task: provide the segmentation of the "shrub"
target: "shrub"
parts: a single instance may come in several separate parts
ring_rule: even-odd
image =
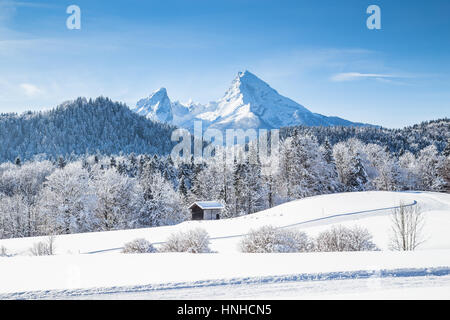
[[[0,257],[8,257],[9,255],[7,250],[6,247],[2,246],[0,248]]]
[[[245,253],[273,253],[278,252],[282,253],[293,252],[302,252],[311,251],[313,246],[307,235],[303,232],[300,232],[288,230],[277,229],[271,226],[264,226],[256,230],[253,230],[240,241],[240,250]]]
[[[150,242],[145,239],[141,238],[140,239],[136,239],[130,242],[126,243],[125,244],[122,253],[153,253],[157,252],[157,251]]]
[[[342,226],[338,226],[330,229],[319,234],[316,240],[316,251],[332,252],[341,251],[368,251],[377,250],[377,248],[372,241],[372,236],[367,229],[356,226],[352,228]]]
[[[191,230],[184,232],[179,232],[171,234],[166,242],[162,246],[161,251],[166,252],[177,252],[200,253],[210,253],[211,251],[209,247],[209,236],[205,229],[196,228],[198,229]]]
[[[34,244],[32,248],[30,248],[31,255],[38,256],[53,255],[54,253],[54,247],[55,237],[53,236],[49,236],[46,241],[41,241]]]

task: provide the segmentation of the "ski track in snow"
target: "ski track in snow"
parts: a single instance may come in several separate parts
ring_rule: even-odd
[[[47,290],[41,291],[0,294],[0,299],[53,299],[70,298],[85,299],[94,298],[99,299],[108,298],[119,298],[129,296],[136,298],[140,296],[144,298],[150,295],[154,297],[163,296],[168,294],[181,299],[190,299],[186,293],[186,289],[197,289],[210,290],[215,287],[230,287],[248,292],[249,288],[257,292],[264,289],[266,285],[281,284],[290,288],[310,286],[319,282],[318,287],[328,287],[325,283],[340,280],[366,280],[363,285],[371,287],[380,287],[381,281],[385,283],[391,283],[390,287],[397,287],[394,282],[398,282],[408,287],[410,279],[398,280],[400,278],[411,278],[423,285],[431,278],[441,285],[450,286],[450,267],[437,267],[435,268],[416,268],[385,270],[362,270],[356,271],[285,275],[281,276],[247,277],[227,279],[205,280],[186,282],[117,287],[62,290]],[[203,297],[213,298],[203,292]]]

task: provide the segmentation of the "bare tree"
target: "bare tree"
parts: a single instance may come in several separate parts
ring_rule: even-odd
[[[30,248],[30,253],[35,256],[53,255],[55,251],[55,247],[54,243],[55,243],[55,235],[51,235],[47,237],[46,241],[41,241],[34,244],[32,248]]]
[[[9,256],[8,252],[6,248],[7,247],[1,246],[0,249],[0,257],[5,257]]]
[[[389,247],[391,250],[406,251],[413,251],[424,242],[422,234],[423,228],[425,223],[423,214],[418,205],[407,206],[400,202],[400,207],[393,209],[391,218],[392,222],[392,233]]]

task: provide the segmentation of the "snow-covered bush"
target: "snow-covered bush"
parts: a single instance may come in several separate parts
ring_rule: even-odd
[[[304,252],[312,250],[312,243],[304,232],[300,232],[288,230],[277,229],[271,226],[264,226],[258,229],[253,230],[240,241],[240,250],[245,253],[270,253],[279,252],[283,253],[292,252]]]
[[[332,252],[341,251],[366,251],[377,250],[377,248],[372,241],[372,236],[367,229],[356,226],[352,228],[341,226],[337,226],[321,233],[319,235],[316,239],[316,251]]]
[[[210,253],[211,251],[209,247],[209,236],[205,229],[198,228],[197,229],[189,230],[185,232],[179,232],[171,234],[168,239],[163,245],[161,249],[162,252],[177,252],[200,253]]]
[[[122,253],[153,253],[157,252],[157,251],[150,242],[145,239],[141,238],[140,239],[136,239],[130,242],[126,243],[125,244]]]

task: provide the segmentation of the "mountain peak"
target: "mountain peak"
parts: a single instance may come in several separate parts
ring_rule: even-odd
[[[282,96],[268,84],[249,71],[247,70],[243,72],[239,72],[224,96],[219,102],[216,112],[215,126],[220,128],[229,126],[238,127],[269,128],[278,128],[282,126],[294,124],[299,116],[305,116],[312,113],[301,105],[287,98]]]
[[[138,101],[134,110],[136,113],[147,116],[149,119],[164,122],[171,122],[173,119],[172,104],[167,94],[167,90],[163,87],[155,91],[147,98],[142,99]]]
[[[267,86],[269,85],[259,78],[254,74],[247,70],[243,71],[245,72],[238,72],[238,74],[234,81],[232,82],[236,82],[252,84],[259,83]]]
[[[254,74],[247,70],[243,71],[244,72],[240,71],[239,70],[237,77],[241,78],[244,77],[252,76],[257,77]]]
[[[167,96],[167,92],[166,88],[162,87],[159,89],[154,91],[150,96],[150,97],[157,96]]]
[[[225,96],[232,94],[233,95],[242,94],[244,98],[251,96],[256,97],[262,95],[262,96],[279,95],[277,91],[274,89],[267,83],[246,69],[244,72],[239,72],[237,76],[233,81],[230,87]]]
[[[246,71],[241,72],[243,71],[238,72],[238,76],[242,78],[247,77],[251,77],[260,79],[256,76],[256,75],[248,70],[244,70]]]
[[[220,129],[234,128],[251,129],[263,128],[267,129],[280,128],[286,126],[304,125],[311,126],[350,125],[361,125],[335,117],[328,117],[313,113],[299,103],[281,95],[267,83],[249,71],[239,72],[222,98],[216,102],[205,105],[196,105],[191,102],[184,104],[178,102],[171,103],[165,88],[161,88],[153,93],[149,98],[143,99],[138,102],[135,111],[150,118],[188,128],[193,127],[193,120],[202,120],[207,122],[207,126]]]

